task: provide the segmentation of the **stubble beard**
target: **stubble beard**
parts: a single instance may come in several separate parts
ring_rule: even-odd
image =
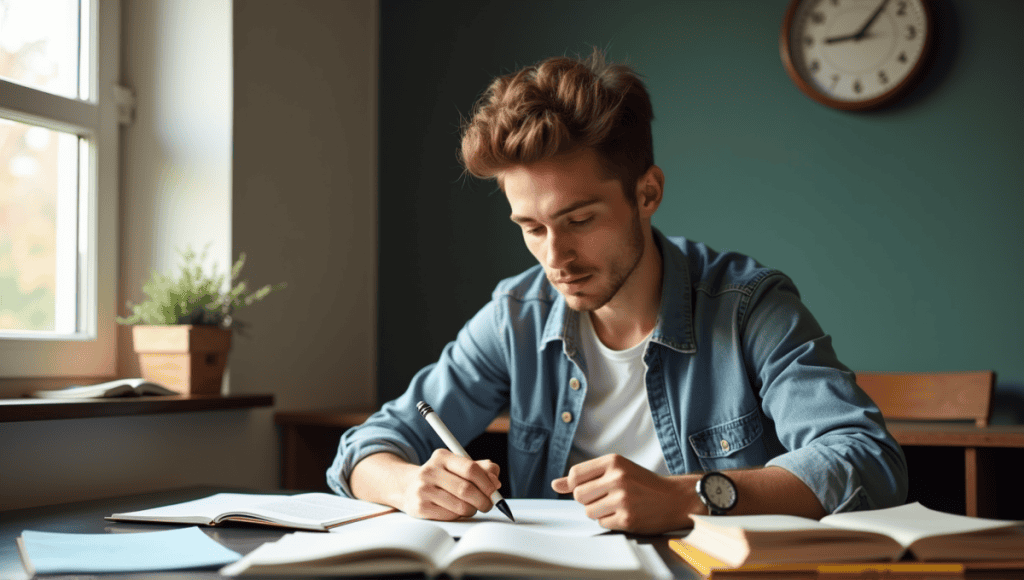
[[[638,211],[634,208],[631,230],[623,258],[611,264],[607,283],[593,295],[587,296],[563,294],[569,308],[578,312],[594,312],[609,303],[621,289],[639,265],[644,255],[645,241]],[[570,270],[570,274],[575,274]]]

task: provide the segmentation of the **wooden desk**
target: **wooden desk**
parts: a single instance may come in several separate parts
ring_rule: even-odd
[[[244,490],[209,487],[177,490],[0,512],[0,578],[12,580],[25,580],[29,578],[24,569],[17,551],[15,539],[26,529],[41,531],[73,533],[111,533],[156,531],[179,528],[175,525],[149,523],[111,522],[103,519],[113,513],[143,509],[185,501],[227,491],[252,492],[256,490]],[[266,542],[278,540],[287,531],[265,527],[240,525],[220,528],[203,528],[208,535],[226,547],[244,555]],[[155,572],[140,574],[112,574],[108,577],[124,578],[137,576],[172,579],[183,578],[222,579],[215,568],[201,571]],[[89,574],[88,578],[101,578],[108,575]]]
[[[0,578],[7,580],[29,580],[16,549],[16,538],[26,529],[41,531],[80,533],[111,533],[155,531],[180,528],[180,525],[151,523],[111,522],[103,519],[110,514],[149,508],[196,499],[220,492],[242,492],[275,493],[271,491],[243,490],[233,488],[201,487],[65,504],[0,512]],[[201,527],[206,534],[226,547],[244,555],[266,542],[275,541],[289,531],[254,525],[236,524],[223,527]],[[89,579],[141,577],[168,580],[189,578],[208,579],[223,579],[214,568],[200,571],[173,571],[136,574],[87,574]],[[700,577],[668,549],[667,537],[636,537],[638,542],[652,544],[669,566],[676,578],[695,579]],[[423,578],[423,575],[404,575],[399,578]],[[66,577],[83,578],[87,576],[72,575]]]
[[[1009,519],[1024,519],[1024,500],[1014,499],[1020,495],[1003,474],[1009,463],[1024,463],[1024,425],[976,427],[973,423],[890,421],[886,424],[907,455],[911,470],[911,501],[920,501],[932,508],[975,516]],[[325,474],[335,455],[340,435],[348,428],[362,423],[371,413],[365,412],[323,410],[281,412],[275,413],[275,423],[279,427],[282,443],[281,484],[284,489],[326,489]],[[504,465],[505,453],[503,435],[508,432],[508,416],[502,416],[491,423],[484,436],[474,442],[471,455],[489,458]]]
[[[892,421],[886,422],[890,432],[903,447],[910,460],[917,447],[925,451],[936,448],[949,448],[962,454],[964,478],[965,514],[973,516],[1013,519],[1021,519],[1021,501],[1013,501],[1012,494],[998,494],[999,482],[1007,480],[1002,476],[1009,466],[998,460],[1003,459],[1019,462],[1024,459],[1024,425],[993,425],[978,427],[968,422]],[[942,473],[932,473],[933,477],[943,477]]]

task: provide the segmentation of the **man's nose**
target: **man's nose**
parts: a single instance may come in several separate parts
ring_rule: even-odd
[[[568,236],[552,232],[548,235],[546,254],[546,264],[549,269],[560,269],[572,262],[575,258],[575,251]]]

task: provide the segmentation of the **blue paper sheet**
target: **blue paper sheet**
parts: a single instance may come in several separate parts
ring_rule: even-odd
[[[19,539],[19,544],[28,560],[26,566],[29,572],[39,574],[68,573],[134,572],[198,568],[224,565],[238,560],[241,555],[224,547],[209,537],[197,527],[193,527],[154,532],[87,534],[45,532],[25,530]]]

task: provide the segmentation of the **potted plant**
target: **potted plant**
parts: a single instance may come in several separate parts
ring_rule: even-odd
[[[234,329],[243,330],[242,323],[234,318],[235,311],[261,300],[274,291],[284,288],[285,284],[267,285],[250,292],[247,282],[239,279],[246,255],[242,252],[231,269],[229,278],[216,272],[216,266],[209,276],[201,268],[206,256],[206,248],[199,256],[188,246],[184,251],[178,250],[182,260],[178,277],[155,272],[142,288],[148,299],[138,304],[127,303],[132,314],[115,319],[120,324],[133,325],[133,347],[139,357],[143,378],[158,383],[183,394],[219,394]]]

